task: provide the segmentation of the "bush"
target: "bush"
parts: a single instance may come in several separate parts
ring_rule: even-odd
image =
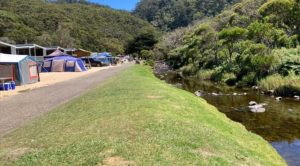
[[[223,73],[222,82],[223,82],[230,86],[234,86],[235,85],[237,81],[236,77],[234,73],[225,73],[224,75]]]
[[[223,75],[223,71],[219,69],[219,70],[214,71],[212,75],[211,76],[211,80],[215,82],[219,82],[222,81]]]
[[[198,69],[194,64],[190,64],[181,68],[180,69],[181,72],[185,75],[190,76],[195,74],[198,70]]]
[[[287,76],[291,73],[299,75],[300,73],[300,47],[296,47],[298,48],[286,49],[287,48],[277,49],[272,52],[272,54],[277,60],[278,61],[276,65],[279,73],[282,75]]]
[[[154,57],[154,52],[151,50],[142,50],[140,53],[141,58],[148,60],[155,58]]]
[[[257,81],[256,77],[256,73],[255,72],[251,72],[249,73],[245,76],[244,76],[240,82],[240,85],[245,86],[250,86],[255,85]]]
[[[155,64],[154,60],[147,60],[147,62],[146,60],[144,64],[149,66],[154,67],[154,62]]]

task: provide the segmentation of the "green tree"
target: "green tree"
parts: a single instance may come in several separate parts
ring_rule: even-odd
[[[245,29],[238,27],[230,27],[232,28],[224,29],[220,32],[219,33],[219,37],[222,41],[223,45],[227,48],[229,56],[229,62],[232,63],[233,49],[233,44],[246,37],[246,35],[248,31]]]
[[[294,6],[295,1],[293,0],[270,0],[260,7],[259,12],[264,16],[269,16],[269,17],[272,21],[276,22],[279,27],[281,23],[288,23],[292,22],[291,17],[290,17]]]
[[[158,41],[155,32],[149,29],[147,29],[141,33],[133,39],[134,40],[129,41],[126,51],[126,53],[130,54],[135,53],[139,53],[143,50],[152,50],[157,42]]]
[[[71,36],[70,31],[71,27],[69,25],[65,25],[61,24],[58,27],[58,28],[56,32],[56,38],[58,42],[57,45],[67,48],[71,48],[74,47],[74,40],[76,40],[72,37]]]
[[[267,16],[269,20],[273,23],[278,27],[286,28],[290,28],[295,34],[299,35],[300,33],[300,16],[299,18],[300,12],[300,1],[298,0],[270,0],[262,6],[259,10],[262,15],[266,17]]]

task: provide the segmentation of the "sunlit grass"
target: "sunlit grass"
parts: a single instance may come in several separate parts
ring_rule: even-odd
[[[166,84],[154,77],[149,69],[143,66],[136,66],[109,80],[103,85],[72,101],[44,116],[0,139],[0,165],[123,165],[255,165],[284,165],[284,162],[270,145],[260,137],[247,131],[242,125],[233,122],[205,101],[189,93]]]

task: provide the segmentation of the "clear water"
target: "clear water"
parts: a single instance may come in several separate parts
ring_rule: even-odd
[[[183,79],[175,73],[171,72],[164,76],[165,81],[178,87],[193,93],[198,90],[202,90],[202,97],[208,101],[211,104],[218,108],[218,110],[226,114],[231,119],[242,124],[249,130],[261,136],[271,144],[286,161],[290,166],[300,166],[300,101],[293,99],[285,98],[281,101],[276,101],[276,99],[269,96],[262,95],[261,92],[250,89],[243,89],[231,88],[227,86],[222,86],[206,81],[201,81],[191,78]],[[262,113],[254,113],[250,112],[248,107],[250,101],[255,101],[258,103],[267,103],[266,112]],[[214,95],[211,93],[222,94],[220,95]],[[247,96],[243,94],[247,92]]]

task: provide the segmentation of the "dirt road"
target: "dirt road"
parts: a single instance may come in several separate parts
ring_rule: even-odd
[[[59,83],[49,86],[37,89],[14,96],[0,101],[0,137],[17,128],[22,126],[27,122],[45,113],[50,111],[54,108],[65,103],[75,97],[80,95],[102,83],[102,82],[115,75],[119,73],[125,69],[131,66],[133,64],[123,64],[125,65],[118,66],[105,71],[101,71],[88,75],[78,78]]]

